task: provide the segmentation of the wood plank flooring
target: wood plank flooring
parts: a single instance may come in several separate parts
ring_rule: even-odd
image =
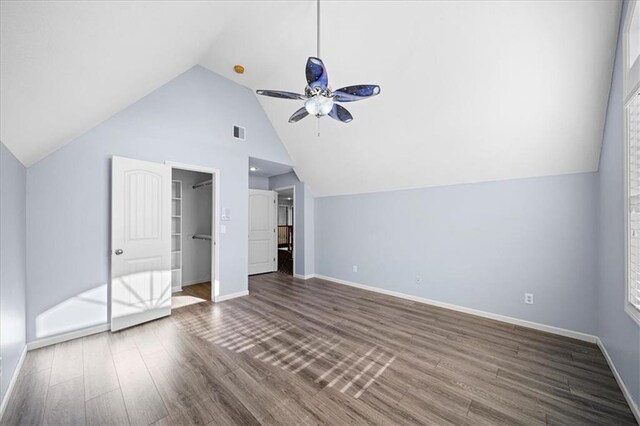
[[[588,424],[633,425],[635,421],[601,352],[592,344],[315,279],[302,281],[278,273],[250,277],[250,295],[216,304],[207,301],[175,309],[172,316],[113,334],[103,333],[29,352],[14,392],[1,423],[6,425],[57,424],[121,425],[126,424],[350,425],[445,424],[467,425],[504,424]]]
[[[203,282],[205,283],[196,284],[183,287],[181,292],[177,292],[172,295],[174,296],[179,296],[186,295],[196,297],[207,301],[211,300],[211,282]]]

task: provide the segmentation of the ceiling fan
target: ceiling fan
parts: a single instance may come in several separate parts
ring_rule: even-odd
[[[320,0],[317,0],[317,57],[309,57],[306,64],[306,75],[307,85],[304,90],[304,94],[283,91],[267,90],[256,90],[257,95],[268,96],[283,99],[304,100],[305,104],[290,117],[289,122],[294,123],[299,121],[308,115],[313,115],[319,118],[326,115],[345,123],[352,121],[353,117],[347,109],[337,103],[353,102],[365,99],[380,94],[380,89],[379,85],[365,84],[344,87],[333,91],[328,83],[328,75],[324,64],[320,58]]]

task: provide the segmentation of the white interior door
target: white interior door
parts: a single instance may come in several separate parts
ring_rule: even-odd
[[[111,284],[111,330],[114,331],[171,314],[171,239],[170,235],[171,169],[167,165],[113,156],[112,162],[112,241]]]
[[[248,270],[249,275],[268,272],[272,272],[277,270],[276,250],[277,241],[276,206],[276,195],[275,191],[258,190],[249,189],[249,265]]]

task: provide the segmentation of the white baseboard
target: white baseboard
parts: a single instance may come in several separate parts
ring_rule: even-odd
[[[210,278],[206,278],[204,279],[188,281],[184,281],[182,284],[182,288],[193,285],[210,282],[211,281]]]
[[[3,399],[0,404],[0,419],[1,421],[9,401],[11,395],[17,382],[18,377],[24,362],[26,356],[27,350],[27,345],[25,345],[17,365],[10,380],[9,385]]]
[[[61,334],[45,338],[32,341],[27,343],[27,349],[32,350],[55,344],[90,335],[110,330],[110,324],[103,324],[101,325],[95,326],[83,329]]]
[[[241,297],[249,295],[249,290],[244,290],[246,291],[243,291],[226,295],[218,296],[214,298],[214,302],[220,302],[228,300],[239,297]]]
[[[534,329],[568,337],[592,343],[596,343],[597,337],[589,334],[561,328],[520,319],[461,306],[398,292],[379,288],[321,275],[315,274],[316,278],[361,289],[427,304],[469,314],[487,318],[520,326]]]
[[[204,279],[196,280],[181,282],[183,283],[179,286],[172,286],[171,290],[172,292],[173,293],[182,291],[185,287],[198,284],[210,282],[210,278],[206,278]]]
[[[604,356],[611,369],[616,380],[631,410],[637,421],[640,425],[640,410],[638,406],[633,399],[627,387],[622,378],[618,372],[604,344],[598,336],[597,339],[597,344]]]
[[[302,279],[303,280],[307,280],[313,278],[317,277],[316,276],[315,274],[303,275],[298,274],[294,274],[294,278]]]

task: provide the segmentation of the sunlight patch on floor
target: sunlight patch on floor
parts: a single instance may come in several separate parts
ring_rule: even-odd
[[[181,296],[173,296],[172,298],[171,305],[172,309],[175,309],[195,304],[207,301],[201,298],[196,297],[187,295],[183,295]]]

